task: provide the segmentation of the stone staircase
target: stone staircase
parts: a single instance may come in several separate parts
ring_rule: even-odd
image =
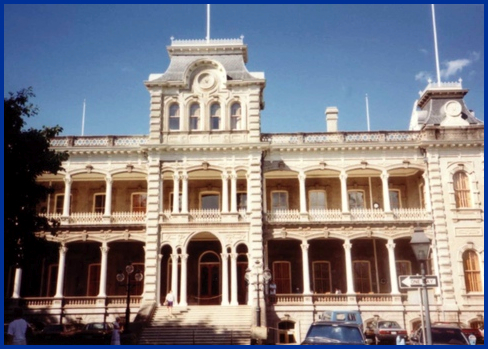
[[[231,344],[240,345],[249,345],[251,336],[252,314],[251,308],[247,306],[190,306],[183,308],[173,307],[173,317],[169,317],[166,307],[160,306],[156,310],[149,326],[144,329],[139,339],[139,344],[168,345],[227,345]]]

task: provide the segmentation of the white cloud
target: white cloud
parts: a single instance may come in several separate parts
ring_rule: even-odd
[[[472,62],[472,60],[468,59],[456,59],[458,60],[449,61],[444,63],[445,68],[441,70],[441,77],[445,79],[455,75],[460,72],[467,66],[469,66]]]
[[[428,51],[425,49],[420,49],[420,52],[426,55],[428,54]]]
[[[423,81],[427,82],[430,79],[432,79],[431,73],[423,71],[418,73],[415,76],[415,80],[419,81]]]

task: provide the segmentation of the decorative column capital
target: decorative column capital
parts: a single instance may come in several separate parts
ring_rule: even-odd
[[[385,170],[383,170],[381,175],[381,179],[384,180],[388,180],[389,176],[389,173]]]
[[[345,240],[344,244],[343,245],[344,249],[347,250],[351,250],[352,248],[352,242],[351,244],[350,240]]]
[[[171,254],[172,261],[175,263],[179,262],[178,261],[179,255],[177,254]]]
[[[67,253],[68,249],[65,245],[63,245],[59,247],[59,250],[60,254],[65,255]]]
[[[298,179],[301,181],[304,181],[305,180],[307,176],[306,175],[302,170],[298,175]]]
[[[236,180],[237,178],[237,173],[234,171],[233,171],[229,174],[229,178],[232,180]]]
[[[110,246],[109,248],[105,242],[104,245],[103,243],[101,247],[100,245],[100,249],[102,253],[103,254],[107,254],[109,252],[110,248]]]
[[[308,251],[308,249],[310,245],[305,241],[306,242],[304,242],[300,245],[302,249],[304,252]]]
[[[186,261],[188,259],[189,255],[190,254],[180,254],[180,257],[181,261]]]
[[[227,172],[223,172],[221,175],[222,180],[228,180],[229,178],[229,174]]]
[[[175,181],[179,181],[180,177],[179,173],[175,171],[173,174],[173,180]]]
[[[64,179],[64,181],[66,185],[70,185],[72,182],[72,177],[68,174],[66,174],[63,179]]]
[[[340,180],[344,180],[343,181],[347,179],[348,177],[348,175],[346,171],[341,171],[340,175],[339,176]]]
[[[387,249],[391,250],[395,250],[394,249],[396,245],[397,244],[395,244],[393,239],[388,239],[388,242],[386,244]]]
[[[113,178],[111,174],[107,174],[105,178],[106,183],[108,184],[112,184],[113,182]]]
[[[227,260],[229,256],[229,254],[227,253],[221,253],[221,256],[223,260]]]

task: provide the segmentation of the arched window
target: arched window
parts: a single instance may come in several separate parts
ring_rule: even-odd
[[[190,130],[199,130],[200,111],[200,107],[198,103],[193,103],[190,107]]]
[[[463,265],[464,273],[466,288],[466,293],[473,292],[481,292],[482,290],[480,270],[479,262],[478,257],[476,252],[472,250],[468,250],[463,253]]]
[[[232,104],[231,109],[231,130],[237,130],[241,129],[241,107],[240,103],[235,102],[237,103]]]
[[[219,130],[220,128],[220,122],[221,118],[220,116],[221,112],[220,111],[221,109],[219,104],[217,103],[215,103],[211,105],[210,112],[210,118],[211,130]]]
[[[455,199],[457,208],[471,207],[471,199],[469,183],[469,178],[466,173],[462,171],[459,171],[454,174],[453,179]]]
[[[175,103],[170,106],[169,111],[169,129],[172,130],[179,130],[180,128],[180,120],[179,105]]]

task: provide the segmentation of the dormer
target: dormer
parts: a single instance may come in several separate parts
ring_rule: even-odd
[[[419,130],[428,125],[431,126],[456,127],[480,124],[484,123],[476,118],[473,111],[468,109],[464,101],[464,97],[469,91],[462,88],[462,79],[457,82],[434,83],[430,81],[425,90],[420,92],[420,98],[415,102],[410,123],[410,130]]]
[[[260,111],[264,108],[263,93],[265,85],[264,73],[250,73],[245,66],[248,58],[247,47],[241,39],[221,40],[173,40],[167,48],[170,59],[169,67],[164,74],[151,74],[145,84],[151,95],[150,142],[154,144],[196,144],[247,143],[260,141]]]

